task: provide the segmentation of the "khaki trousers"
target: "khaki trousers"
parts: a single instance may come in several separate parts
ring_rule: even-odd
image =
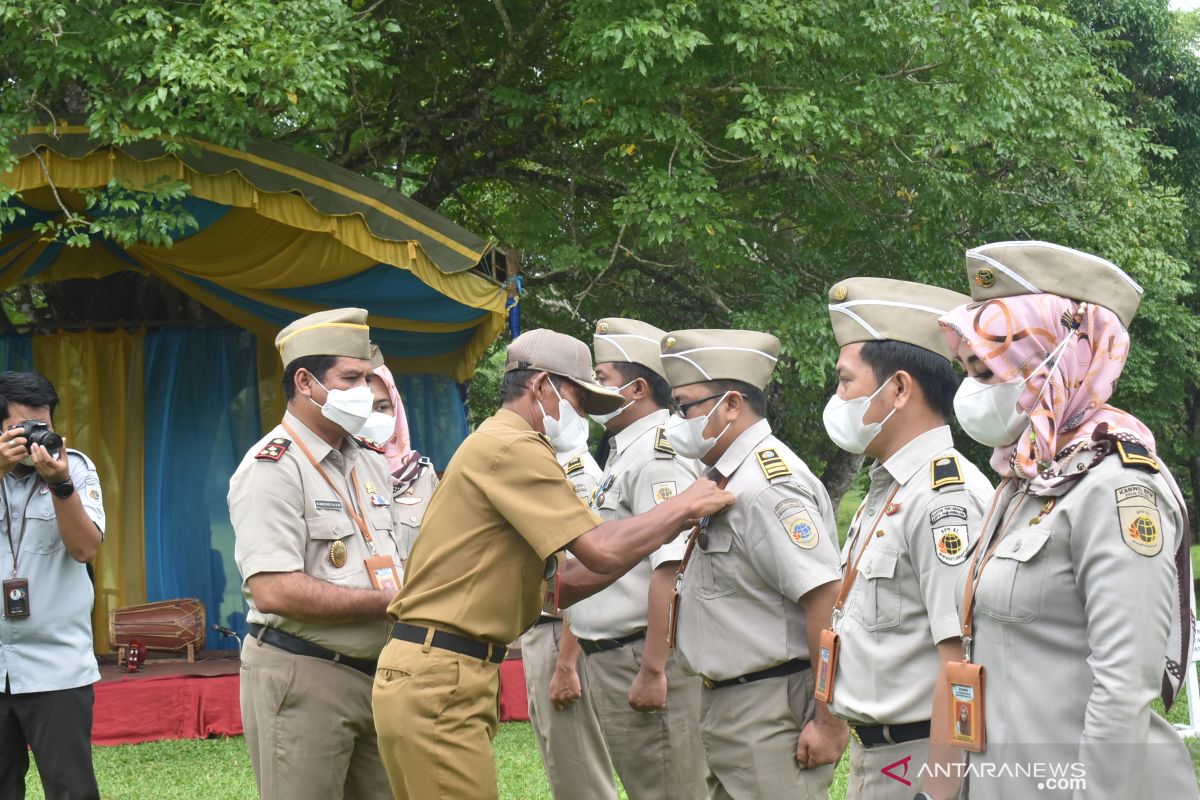
[[[357,670],[333,662],[289,653],[247,636],[241,653],[240,697],[245,736],[261,800],[295,800],[318,797],[331,800],[384,800],[391,795],[377,744],[371,705],[371,679]]]
[[[701,685],[699,679],[684,675],[672,656],[668,657],[666,668],[668,687],[666,710],[660,712],[638,712],[628,705],[628,691],[641,666],[645,642],[643,638],[615,649],[580,657],[581,671],[586,674],[587,688],[615,768],[630,800],[704,800],[707,796],[705,759],[699,724]]]
[[[826,800],[836,767],[832,764],[812,769],[801,769],[795,759],[800,729],[815,713],[812,669],[790,675],[712,690],[704,689],[702,695],[701,728],[710,771],[709,787],[712,800]]]
[[[927,738],[899,744],[864,747],[851,735],[849,750],[850,754],[847,800],[910,800],[920,789],[924,778],[918,774],[928,757],[929,742]],[[883,773],[883,769],[890,767],[889,772],[908,781],[910,785]],[[906,758],[910,759],[907,764],[900,763]]]
[[[380,655],[373,690],[373,704],[380,751],[396,800],[495,800],[498,794],[496,769],[491,742],[498,728],[498,665],[453,652],[392,639]]]
[[[589,699],[587,680],[581,668],[577,667],[582,691],[580,699],[564,709],[556,709],[549,699],[549,685],[555,671],[563,627],[561,620],[537,625],[526,632],[521,639],[521,650],[527,690],[529,715],[542,757],[554,800],[615,800],[616,794],[609,755],[593,708]]]

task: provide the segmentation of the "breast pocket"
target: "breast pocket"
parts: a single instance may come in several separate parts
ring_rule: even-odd
[[[48,554],[62,550],[65,546],[59,531],[55,512],[49,492],[44,493],[36,492],[23,511],[27,515],[24,550],[31,553]],[[19,516],[15,515],[11,522],[13,535],[15,540],[22,521]]]
[[[979,611],[999,621],[1019,623],[1034,622],[1040,614],[1049,549],[1046,544],[1050,537],[1047,531],[1035,529],[1011,533],[1002,540],[984,569],[976,593],[976,603]]]
[[[597,489],[593,503],[595,509],[605,521],[610,521],[619,518],[621,494],[619,488],[614,485],[606,489]]]
[[[734,534],[729,530],[701,532],[697,547],[701,552],[699,593],[702,597],[715,598],[734,593],[737,588],[735,555],[732,551]]]
[[[306,520],[309,539],[306,563],[308,574],[324,580],[335,581],[347,579],[364,568],[361,556],[356,550],[353,537],[359,533],[349,519],[317,517]]]
[[[856,582],[856,589],[859,593],[856,616],[861,624],[870,631],[884,630],[898,625],[900,618],[900,603],[901,595],[899,583],[895,576],[898,555],[894,552],[883,550],[869,550],[862,558]]]

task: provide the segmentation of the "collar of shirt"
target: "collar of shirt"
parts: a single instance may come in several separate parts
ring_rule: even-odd
[[[885,477],[885,473],[898,483],[904,485],[932,460],[938,454],[953,448],[953,438],[948,424],[924,432],[911,440],[881,465],[877,461],[870,471],[872,482],[879,478]]]
[[[489,420],[500,426],[514,429],[520,431],[531,431],[536,432],[530,424],[522,417],[518,414],[508,409],[500,408],[495,413]]]
[[[614,458],[631,445],[635,440],[648,431],[665,424],[671,413],[665,409],[658,409],[631,423],[618,433],[613,436],[609,459],[610,466]]]
[[[284,419],[319,463],[326,461],[334,452],[339,453],[343,460],[350,466],[356,460],[358,446],[352,442],[348,436],[343,439],[343,443],[340,449],[335,449],[294,415],[289,411],[285,411]]]
[[[715,469],[723,476],[730,477],[742,463],[758,446],[762,442],[771,435],[772,430],[767,419],[761,419],[746,430],[734,440],[715,465]]]

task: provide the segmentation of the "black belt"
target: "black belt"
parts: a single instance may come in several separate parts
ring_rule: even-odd
[[[755,672],[749,673],[733,678],[721,680],[711,680],[702,676],[702,684],[709,689],[717,689],[737,684],[746,684],[765,679],[786,676],[809,669],[811,665],[810,660],[794,659],[777,666]]]
[[[469,656],[480,660],[498,664],[506,658],[507,647],[423,626],[417,626],[395,621],[392,626],[390,637],[395,639],[424,645],[430,630],[434,631],[430,644],[433,647]]]
[[[562,622],[562,618],[548,615],[540,615],[532,627],[540,626],[546,624],[557,622]]]
[[[851,730],[860,743],[867,748],[889,744],[899,744],[930,737],[931,724],[929,720],[895,725],[878,725],[852,726]]]
[[[578,640],[580,646],[584,653],[589,655],[619,648],[625,645],[639,640],[644,638],[646,634],[644,629],[623,637],[612,639],[602,639],[592,640],[580,638]]]
[[[251,622],[248,627],[250,634],[260,643],[267,644],[290,653],[330,661],[348,666],[370,677],[375,675],[376,661],[346,656],[280,630]]]

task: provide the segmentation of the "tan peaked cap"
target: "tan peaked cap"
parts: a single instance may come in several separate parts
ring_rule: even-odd
[[[855,277],[838,282],[830,290],[828,308],[833,330],[839,346],[865,341],[894,340],[918,346],[952,361],[943,333],[937,322],[938,318],[952,309],[971,302],[971,297],[950,290],[918,283],[883,278]]]
[[[649,324],[637,320],[621,318],[607,318],[597,321],[593,343],[596,364],[608,362],[629,362],[645,366],[665,379],[666,375],[660,356],[660,344],[666,332]]]
[[[988,244],[966,251],[966,266],[972,299],[978,301],[1025,294],[1048,293],[1102,306],[1114,312],[1126,327],[1131,323],[1141,302],[1142,287],[1116,265],[1098,256],[1056,244],[1040,241],[1008,241]]]
[[[275,339],[275,346],[285,367],[298,358],[309,356],[340,356],[370,360],[373,368],[382,365],[384,361],[378,347],[370,342],[370,330],[367,321],[368,312],[364,309],[351,307],[326,310],[311,314],[296,320],[281,330]]]
[[[668,382],[674,387],[715,380],[738,380],[763,390],[770,380],[780,352],[780,341],[773,335],[757,331],[729,329],[694,329],[669,332],[662,340],[661,355]]]
[[[583,412],[590,414],[603,414],[617,409],[625,402],[623,397],[615,391],[602,387],[596,382],[590,351],[585,343],[568,335],[545,329],[536,329],[522,334],[512,341],[507,349],[504,373],[519,369],[545,371],[569,379],[584,391]]]

